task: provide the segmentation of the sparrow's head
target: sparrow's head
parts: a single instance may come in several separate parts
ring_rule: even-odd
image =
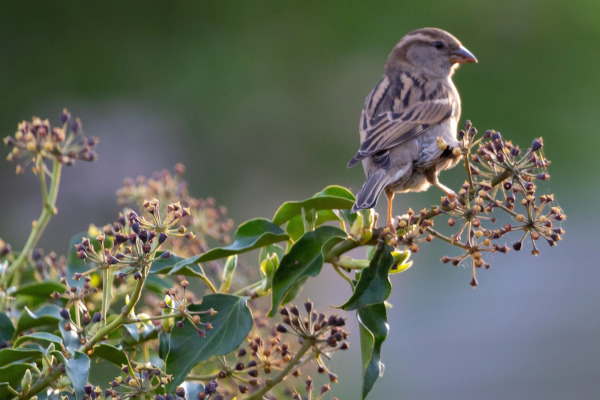
[[[391,52],[386,65],[386,73],[392,73],[398,69],[406,68],[407,65],[427,73],[435,77],[442,78],[451,76],[458,65],[464,63],[478,62],[473,54],[463,46],[459,40],[449,33],[443,30],[435,28],[422,28],[409,33],[401,39]]]

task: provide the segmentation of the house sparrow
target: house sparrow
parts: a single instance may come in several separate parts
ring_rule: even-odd
[[[451,78],[459,64],[477,62],[476,57],[449,33],[437,28],[422,28],[409,33],[396,44],[388,58],[382,79],[372,90],[367,97],[363,108],[359,127],[361,143],[359,150],[349,162],[348,168],[362,161],[367,180],[357,195],[352,211],[374,207],[381,192],[385,191],[387,198],[387,225],[392,229],[392,203],[395,192],[423,191],[435,184],[451,198],[457,197],[453,191],[439,182],[438,172],[455,166],[461,158],[460,144],[457,138],[457,126],[461,111],[460,98]]]

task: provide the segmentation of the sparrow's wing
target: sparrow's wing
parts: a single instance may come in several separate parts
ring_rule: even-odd
[[[387,150],[410,140],[425,132],[429,127],[450,118],[458,106],[451,89],[439,82],[432,82],[411,77],[406,73],[391,81],[385,76],[381,81],[372,91],[366,99],[361,118],[360,128],[363,140],[360,149],[348,164],[350,166],[367,157],[372,156],[376,164],[384,168],[389,168],[391,164],[387,154]]]

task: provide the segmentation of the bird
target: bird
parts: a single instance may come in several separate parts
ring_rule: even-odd
[[[351,212],[374,208],[382,191],[387,195],[387,227],[394,232],[392,224],[392,210],[394,194],[398,192],[418,192],[426,190],[432,185],[439,187],[450,199],[456,200],[456,194],[438,180],[438,175],[442,171],[456,166],[462,157],[461,145],[457,138],[457,128],[461,112],[460,96],[451,78],[460,64],[477,63],[478,59],[451,34],[439,28],[421,28],[406,34],[393,48],[385,65],[383,76],[367,96],[362,110],[359,127],[361,146],[346,166],[351,167],[361,161],[366,177],[366,182],[357,194]]]

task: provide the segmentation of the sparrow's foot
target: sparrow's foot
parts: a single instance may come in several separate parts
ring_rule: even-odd
[[[386,189],[387,203],[387,225],[386,225],[390,232],[394,235],[396,234],[396,230],[393,221],[392,214],[393,216],[392,207],[393,203],[394,193],[393,191],[387,191]]]
[[[389,220],[386,226],[389,230],[389,231],[392,235],[396,235],[396,227],[394,225],[393,220]]]
[[[434,184],[438,187],[446,194],[448,198],[451,202],[455,202],[458,201],[458,195],[451,189],[436,180]]]

